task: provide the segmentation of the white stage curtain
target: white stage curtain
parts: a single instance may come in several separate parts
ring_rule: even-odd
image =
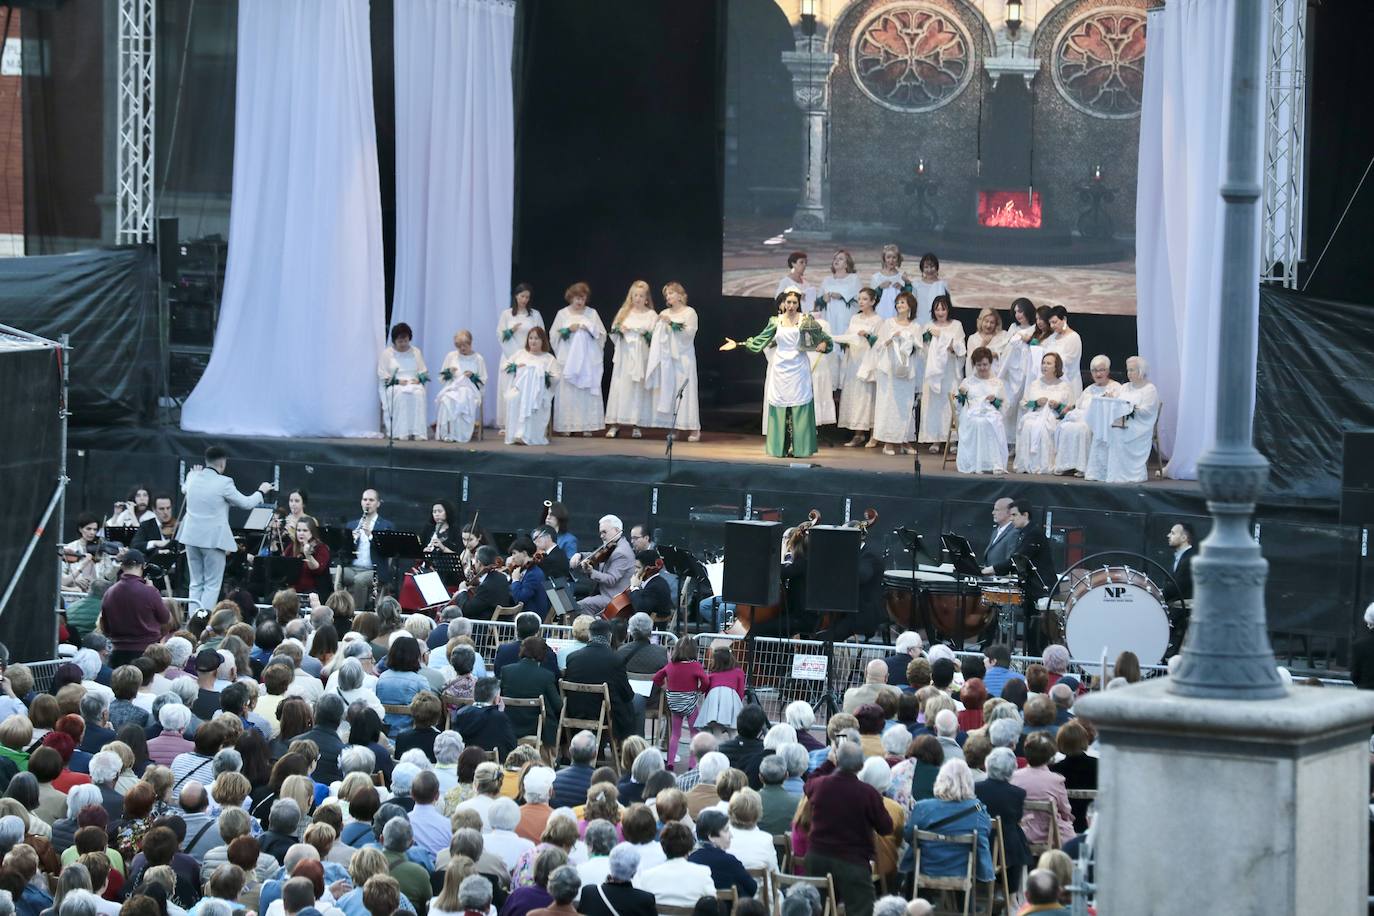
[[[472,331],[475,348],[485,357],[491,380],[483,393],[487,425],[496,423],[494,386],[501,383],[500,345],[495,332],[499,310],[509,305],[514,192],[514,130],[512,68],[515,5],[507,0],[407,0],[395,6],[397,249],[392,321],[409,323],[430,365],[438,367],[460,328]],[[430,386],[431,419],[435,412],[432,400],[443,385],[437,377]]]
[[[1169,0],[1167,6],[1149,12],[1146,70],[1141,122],[1137,203],[1137,316],[1139,351],[1147,360],[1165,408],[1160,424],[1161,449],[1171,458],[1164,473],[1172,478],[1195,479],[1198,460],[1214,439],[1218,359],[1233,358],[1225,344],[1243,335],[1257,339],[1258,277],[1254,278],[1254,307],[1245,327],[1220,328],[1218,318],[1221,265],[1222,203],[1219,192],[1225,173],[1225,140],[1229,109],[1228,82],[1234,0]],[[1254,245],[1259,246],[1259,223],[1256,219]],[[1253,360],[1249,396],[1253,410]]]
[[[379,436],[375,370],[385,317],[380,200],[372,90],[368,0],[240,0],[233,188],[227,273],[215,345],[208,368],[182,410],[183,429],[217,433],[280,436]]]

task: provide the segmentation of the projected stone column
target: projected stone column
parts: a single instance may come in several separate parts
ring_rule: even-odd
[[[1214,521],[1192,567],[1195,586],[1192,619],[1175,676],[1092,695],[1075,704],[1075,713],[1096,725],[1102,740],[1096,837],[1099,912],[1120,916],[1161,913],[1357,913],[1366,909],[1368,856],[1369,724],[1374,718],[1374,693],[1334,688],[1286,687],[1278,675],[1266,630],[1265,591],[1267,564],[1248,527],[1269,466],[1252,442],[1250,391],[1253,378],[1255,307],[1258,267],[1259,165],[1265,5],[1251,0],[1221,0],[1233,10],[1230,85],[1193,87],[1188,91],[1225,92],[1230,101],[1225,174],[1217,191],[1223,197],[1223,273],[1217,321],[1239,331],[1218,361],[1215,443],[1199,462],[1199,480]]]
[[[837,61],[836,55],[825,51],[821,37],[798,38],[796,51],[782,53],[782,59],[792,78],[794,101],[805,113],[803,156],[803,191],[793,219],[793,230],[805,233],[826,233],[828,226],[825,188],[826,124],[829,113],[829,77]]]

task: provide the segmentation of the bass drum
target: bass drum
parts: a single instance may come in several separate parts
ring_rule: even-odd
[[[1072,580],[1061,618],[1053,613],[1048,618],[1051,638],[1063,642],[1072,658],[1082,661],[1094,661],[1107,654],[1109,662],[1123,651],[1132,651],[1143,666],[1161,663],[1170,644],[1171,626],[1162,592],[1144,573],[1129,567],[1103,567],[1083,574]]]

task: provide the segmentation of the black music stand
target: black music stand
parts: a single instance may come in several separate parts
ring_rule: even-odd
[[[967,576],[977,577],[982,575],[982,567],[978,564],[975,552],[967,539],[952,533],[943,533],[941,537],[942,546],[954,568],[955,572]]]
[[[351,532],[346,527],[338,526],[321,526],[320,531],[320,540],[329,549],[331,558],[352,557],[354,552],[354,546]]]
[[[134,540],[137,535],[138,527],[132,526],[110,526],[105,528],[105,539],[108,541],[115,541],[127,547],[133,546]]]
[[[274,554],[267,554],[254,557],[248,581],[250,591],[268,601],[275,592],[286,588],[299,579],[304,565],[304,559],[297,557],[286,557]]]
[[[378,562],[378,558],[385,560],[388,574],[384,582],[394,589],[398,589],[400,579],[405,571],[400,564],[391,563],[395,560],[415,560],[424,556],[424,548],[418,535],[412,531],[389,530],[373,530],[371,543],[374,563],[374,576],[379,575],[384,567],[382,562]]]
[[[699,576],[705,581],[706,572],[703,564],[688,551],[673,545],[659,544],[657,550],[663,562],[664,570],[677,578],[677,593],[674,597],[674,607],[678,610],[680,635],[686,633],[686,620],[687,616],[682,607],[682,599],[688,580]]]
[[[460,555],[436,551],[430,553],[428,557],[430,565],[440,574],[441,578],[447,586],[453,587],[465,581],[465,577],[462,567]]]

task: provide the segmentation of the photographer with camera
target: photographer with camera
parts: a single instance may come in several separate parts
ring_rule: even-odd
[[[185,546],[190,578],[189,592],[190,612],[213,609],[219,598],[227,555],[238,550],[228,519],[229,507],[252,509],[262,504],[264,495],[272,490],[272,483],[263,482],[252,495],[239,494],[231,478],[223,475],[228,462],[226,449],[212,445],[205,453],[205,466],[193,468],[183,484],[186,509],[175,539]]]
[[[140,656],[149,645],[159,641],[163,634],[163,626],[168,623],[170,616],[159,591],[144,579],[146,560],[140,550],[128,549],[121,558],[119,579],[107,589],[102,600],[98,627],[115,645],[109,661],[113,668],[128,664]]]

